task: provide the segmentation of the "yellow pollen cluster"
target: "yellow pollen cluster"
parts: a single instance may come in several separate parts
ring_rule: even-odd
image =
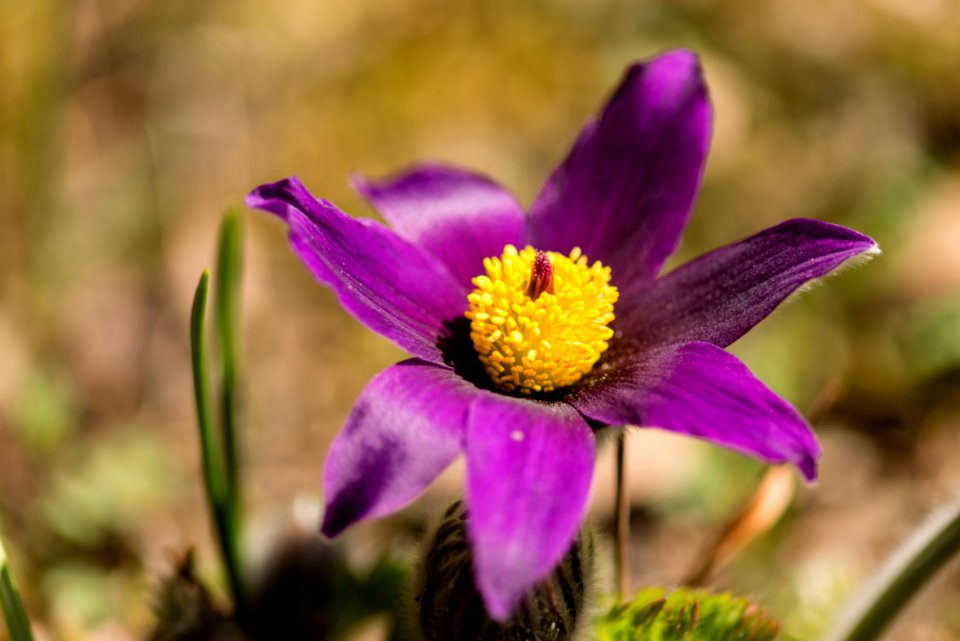
[[[608,326],[614,320],[613,307],[618,298],[618,290],[610,284],[610,268],[596,261],[590,266],[578,247],[567,256],[554,252],[544,252],[549,259],[548,278],[552,275],[552,286],[531,298],[530,283],[538,253],[530,245],[519,251],[513,245],[507,245],[501,257],[484,258],[485,274],[472,279],[476,289],[468,296],[469,308],[465,315],[471,322],[471,339],[485,370],[499,389],[528,395],[535,392],[549,392],[574,384],[592,368],[606,349],[613,332]]]

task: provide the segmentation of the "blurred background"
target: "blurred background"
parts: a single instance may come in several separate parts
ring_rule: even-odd
[[[226,206],[239,206],[250,188],[295,172],[316,193],[358,216],[376,215],[347,186],[350,172],[385,175],[421,158],[460,163],[495,177],[528,202],[630,62],[680,45],[700,52],[715,108],[715,133],[702,194],[674,264],[793,216],[809,216],[853,227],[878,239],[884,255],[806,292],[733,347],[760,377],[806,412],[818,411],[817,429],[825,450],[821,479],[814,487],[799,487],[783,520],[709,577],[707,584],[756,597],[797,639],[813,639],[848,595],[936,504],[960,490],[960,4],[951,0],[667,0],[640,2],[613,0],[355,0],[348,2],[221,0],[0,0],[0,526],[31,615],[52,639],[141,639],[151,624],[151,594],[174,556],[196,546],[199,574],[222,587],[199,475],[187,336],[190,300],[200,271],[213,262],[217,227]],[[247,211],[244,313],[245,414],[242,429],[249,557],[255,565],[280,536],[313,534],[321,503],[320,472],[328,445],[366,381],[402,354],[347,316],[289,252],[280,221]],[[634,585],[675,583],[690,575],[705,547],[758,484],[763,466],[695,442],[647,431],[630,436]],[[463,473],[456,467],[402,515],[355,528],[344,537],[344,550],[359,568],[386,549],[402,558],[425,519],[458,493]],[[960,568],[953,566],[911,608],[889,638],[923,641],[960,639]],[[610,528],[612,446],[600,451],[592,520]],[[373,619],[357,636],[378,639],[383,626]]]

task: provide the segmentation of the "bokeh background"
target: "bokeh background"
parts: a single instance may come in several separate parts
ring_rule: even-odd
[[[376,215],[347,186],[351,171],[381,176],[422,158],[464,164],[494,176],[528,203],[629,62],[681,45],[700,52],[715,107],[715,133],[702,194],[675,263],[793,216],[810,216],[854,227],[878,239],[885,254],[798,297],[733,348],[760,377],[806,412],[820,405],[817,427],[825,449],[821,479],[814,487],[799,487],[783,520],[709,577],[709,584],[751,595],[782,621],[793,638],[813,639],[851,591],[933,506],[960,490],[960,4],[951,0],[667,0],[640,2],[613,0],[354,0],[347,2],[220,0],[0,0],[0,525],[31,615],[51,639],[140,639],[151,624],[151,593],[177,553],[196,546],[200,575],[222,586],[201,489],[186,331],[190,300],[200,271],[212,263],[220,215],[258,184],[296,172],[312,190],[357,216]],[[247,497],[247,549],[254,565],[285,532],[313,532],[321,503],[320,472],[326,449],[365,382],[402,354],[348,317],[287,250],[281,222],[247,211],[244,298],[244,480]],[[674,583],[689,575],[703,549],[756,486],[763,467],[732,454],[653,432],[636,432],[630,439],[634,585]],[[456,467],[420,502],[398,517],[359,527],[345,536],[344,549],[359,567],[388,548],[403,556],[424,519],[458,492],[462,474]],[[911,640],[960,639],[960,569],[952,567],[917,601],[889,638]],[[610,527],[612,447],[601,451],[592,517],[601,529]],[[383,627],[374,619],[357,634],[378,639]]]

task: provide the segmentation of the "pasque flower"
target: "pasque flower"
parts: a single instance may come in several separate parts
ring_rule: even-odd
[[[393,512],[411,501],[462,452],[467,460],[466,495],[476,583],[492,616],[506,619],[522,595],[558,563],[573,541],[585,511],[595,459],[595,431],[607,426],[654,427],[694,436],[771,463],[793,462],[808,480],[814,479],[820,447],[804,419],[725,350],[803,284],[877,248],[870,238],[841,226],[796,218],[705,255],[661,277],[660,268],[677,246],[699,187],[711,131],[711,109],[697,58],[678,50],[632,66],[597,118],[586,125],[566,159],[550,176],[527,214],[509,193],[486,177],[451,167],[423,165],[385,181],[356,180],[356,186],[390,224],[349,217],[326,200],[315,199],[295,177],[256,188],[247,204],[275,214],[287,222],[291,246],[319,282],[333,289],[345,310],[413,356],[381,372],[364,390],[327,456],[324,478],[327,503],[321,531],[333,537],[355,522]]]

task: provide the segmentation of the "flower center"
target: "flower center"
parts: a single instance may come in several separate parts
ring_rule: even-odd
[[[613,307],[618,298],[618,290],[610,284],[610,269],[595,261],[591,266],[577,247],[567,256],[554,252],[542,252],[528,246],[521,250],[507,244],[501,257],[484,258],[485,274],[472,279],[476,289],[468,296],[469,308],[465,315],[471,322],[470,336],[484,368],[496,386],[504,391],[525,394],[548,392],[574,384],[592,368],[606,349],[613,332],[608,325],[614,320]]]

